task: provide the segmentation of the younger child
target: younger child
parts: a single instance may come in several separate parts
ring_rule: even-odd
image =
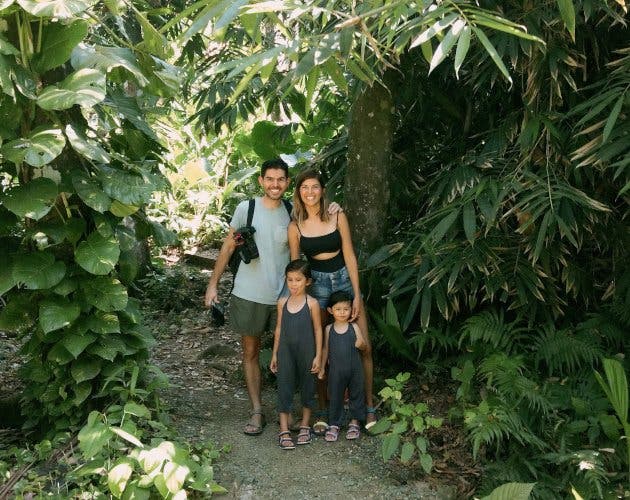
[[[344,408],[344,394],[347,388],[349,395],[349,415],[351,419],[346,434],[346,439],[351,440],[357,439],[360,435],[359,420],[365,420],[366,414],[362,358],[359,351],[365,349],[367,345],[365,338],[356,323],[348,323],[352,313],[352,298],[348,292],[340,290],[332,293],[329,299],[327,310],[334,318],[334,322],[326,327],[321,366],[318,377],[323,380],[327,360],[329,365],[328,380],[329,406],[329,421],[330,425],[325,435],[325,440],[329,442],[337,441]]]
[[[286,281],[290,296],[280,298],[277,305],[278,311],[273,350],[270,366],[271,371],[277,374],[278,398],[278,407],[280,424],[279,445],[284,450],[294,449],[295,445],[288,427],[295,388],[299,387],[303,409],[301,424],[297,440],[298,445],[311,444],[311,429],[309,422],[314,401],[315,389],[315,375],[320,371],[322,348],[322,331],[319,305],[316,299],[306,294],[306,287],[311,283],[311,272],[308,262],[298,259],[290,262],[285,269]]]

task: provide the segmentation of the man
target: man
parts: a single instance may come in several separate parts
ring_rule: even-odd
[[[263,163],[258,181],[263,190],[263,197],[256,198],[252,224],[256,231],[253,236],[259,252],[259,258],[251,260],[249,264],[241,263],[234,279],[234,286],[230,302],[230,316],[232,330],[241,336],[243,355],[242,359],[245,381],[252,408],[251,416],[244,428],[245,434],[257,435],[262,432],[265,422],[261,406],[261,375],[259,361],[262,333],[273,330],[276,322],[276,304],[284,283],[284,269],[289,261],[289,251],[287,233],[290,217],[282,202],[282,198],[289,185],[288,166],[282,159],[273,159]],[[234,236],[235,230],[247,223],[248,201],[243,201],[237,206],[219,254],[205,294],[205,305],[209,307],[218,300],[218,282],[237,246]]]

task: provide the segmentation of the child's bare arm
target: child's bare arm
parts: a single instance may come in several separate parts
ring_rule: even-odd
[[[283,307],[287,299],[282,297],[278,302],[277,307],[277,319],[276,326],[274,332],[274,341],[271,360],[270,365],[270,369],[273,373],[277,373],[277,355],[278,351],[281,332],[281,325],[282,313]]]
[[[318,301],[309,295],[307,299],[308,302],[314,331],[316,351],[311,370],[311,373],[319,373],[321,365],[322,347],[322,330],[320,309]]]
[[[325,370],[328,356],[328,345],[329,339],[330,325],[327,325],[324,331],[324,336],[321,359],[320,368],[318,375],[319,380],[324,379],[325,374]]]
[[[363,350],[367,348],[367,343],[362,331],[360,329],[356,323],[353,323],[353,327],[356,335],[355,347],[359,350]]]

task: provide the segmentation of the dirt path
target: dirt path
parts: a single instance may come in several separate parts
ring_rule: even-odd
[[[209,315],[200,309],[161,318],[160,322],[165,331],[156,332],[159,342],[154,350],[153,359],[171,379],[173,387],[166,392],[165,398],[174,410],[173,422],[183,435],[196,441],[210,441],[218,447],[228,446],[230,451],[222,455],[215,467],[216,480],[229,491],[227,497],[240,499],[259,498],[327,498],[364,499],[453,498],[452,487],[433,491],[426,482],[406,481],[403,472],[394,466],[385,466],[380,457],[380,439],[363,435],[357,442],[346,441],[341,433],[339,442],[332,444],[317,437],[312,444],[289,451],[278,449],[276,436],[275,392],[268,382],[263,394],[263,407],[268,423],[262,435],[254,437],[243,434],[242,428],[248,417],[249,406],[240,370],[240,354],[238,342],[226,328],[209,328]]]

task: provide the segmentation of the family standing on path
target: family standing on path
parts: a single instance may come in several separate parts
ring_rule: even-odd
[[[259,435],[266,424],[261,401],[261,374],[259,362],[262,334],[275,331],[273,356],[270,368],[278,375],[278,409],[280,417],[279,445],[284,449],[295,448],[290,432],[293,395],[296,387],[300,392],[303,411],[296,444],[311,443],[311,432],[325,434],[327,442],[337,440],[344,399],[348,394],[351,421],[345,436],[350,440],[360,436],[359,421],[375,422],[372,398],[373,364],[365,311],[360,293],[358,266],[351,239],[347,218],[336,203],[328,204],[325,198],[325,187],[319,174],[310,169],[297,176],[292,215],[285,208],[282,198],[290,183],[287,164],[281,158],[263,162],[258,180],[264,195],[254,200],[252,217],[249,201],[241,202],[236,209],[220,251],[205,294],[205,305],[209,307],[218,302],[218,282],[241,241],[234,238],[239,229],[251,222],[252,235],[260,256],[238,266],[230,299],[230,318],[232,331],[241,336],[244,375],[252,410],[243,432],[250,435]],[[318,395],[318,410],[314,412],[316,386]],[[326,326],[330,313],[334,324]],[[311,428],[312,412],[316,421]],[[299,259],[301,252],[308,261]]]

